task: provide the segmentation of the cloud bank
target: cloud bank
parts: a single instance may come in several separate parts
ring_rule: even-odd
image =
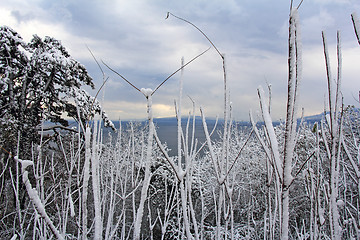
[[[259,85],[271,84],[273,100],[272,105],[274,119],[284,118],[287,86],[287,32],[289,9],[289,2],[268,0],[244,1],[227,0],[223,1],[153,1],[137,0],[131,1],[97,0],[83,1],[59,0],[55,1],[35,0],[25,1],[15,0],[4,0],[0,5],[0,22],[15,29],[28,42],[33,34],[55,37],[60,40],[73,57],[85,65],[92,76],[97,87],[101,87],[102,75],[86,46],[88,46],[97,58],[105,62],[140,88],[154,88],[173,72],[180,67],[182,56],[188,61],[209,47],[209,42],[191,26],[173,17],[165,19],[167,11],[193,22],[206,33],[226,57],[231,98],[234,118],[238,120],[248,120],[248,113],[250,108],[256,111],[259,105],[256,90]],[[329,0],[304,1],[300,8],[303,49],[303,78],[300,91],[300,107],[304,108],[306,116],[323,111],[326,91],[326,77],[321,38],[321,30],[327,31],[333,74],[336,74],[336,31],[341,29],[343,49],[343,94],[345,104],[360,105],[354,100],[360,89],[360,47],[356,40],[350,17],[351,12],[360,12],[360,5],[357,0]],[[206,115],[211,117],[222,116],[223,96],[222,63],[215,50],[211,49],[187,67],[183,74],[185,112],[191,110],[191,101],[186,96],[190,96],[197,104],[205,109]],[[104,106],[112,119],[141,119],[146,117],[146,103],[143,96],[102,65],[110,79],[104,90]],[[177,99],[180,74],[176,74],[154,96],[154,115],[158,117],[174,116],[174,99]]]

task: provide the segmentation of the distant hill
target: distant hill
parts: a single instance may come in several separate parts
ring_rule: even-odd
[[[167,144],[168,148],[172,150],[168,153],[171,155],[177,155],[177,121],[176,117],[170,117],[168,118],[154,118],[154,123],[157,129],[157,133],[159,138],[162,142]],[[198,141],[199,145],[206,141],[201,117],[196,115],[195,120],[195,137]],[[305,122],[311,125],[316,122],[320,122],[323,117],[324,117],[324,113],[304,117],[304,122]],[[147,124],[147,120],[135,120],[133,121],[127,120],[125,121],[121,121],[122,129],[125,130],[129,122],[137,122],[145,126]],[[206,121],[208,127],[209,133],[214,127],[216,122],[216,118],[207,118]],[[248,121],[235,121],[236,125],[242,127],[251,127],[251,123]],[[104,140],[106,141],[108,134],[116,134],[109,128],[104,128],[103,131],[105,139]],[[182,121],[182,126],[184,130],[186,126],[188,118],[183,116]],[[217,125],[217,129],[220,129],[224,122],[223,119],[219,119]],[[113,122],[117,130],[120,126],[120,121],[113,121]],[[70,127],[77,127],[77,124],[73,121],[69,121]],[[212,137],[213,141],[214,140],[219,138],[217,131]],[[192,116],[191,121],[189,127],[190,134],[192,130]],[[278,125],[281,123],[278,121],[273,122],[274,126]],[[51,126],[54,124],[46,122],[46,127]],[[257,125],[260,126],[264,123],[262,122],[258,122]],[[298,119],[298,123],[301,121]]]
[[[175,117],[167,117],[163,118],[154,118],[154,120],[153,120],[155,124],[158,128],[166,126],[177,126],[177,118]],[[304,117],[303,121],[309,124],[313,124],[316,122],[320,122],[323,117],[324,117],[324,113],[320,113],[320,114],[308,116]],[[123,127],[126,127],[127,123],[132,122],[137,122],[142,124],[146,124],[148,120],[141,119],[143,120],[122,120],[121,122]],[[216,122],[216,118],[206,118],[206,122],[209,127],[214,126]],[[251,126],[251,125],[250,121],[233,121],[239,126]],[[195,119],[195,123],[196,125],[201,127],[202,129],[202,120],[200,116],[196,116]],[[183,116],[182,121],[182,126],[185,126],[187,122],[188,118]],[[120,125],[120,121],[113,121],[114,125],[118,129]],[[76,123],[73,121],[69,121],[69,125],[73,127],[75,126],[76,128]],[[222,125],[224,121],[223,119],[218,119],[218,126]],[[272,122],[275,125],[277,125],[281,122],[277,121]],[[54,124],[46,122],[45,124],[50,126]],[[261,125],[264,123],[262,122],[258,122],[257,125]],[[191,125],[192,123],[192,116],[191,118]],[[298,119],[298,124],[300,121],[300,119]],[[111,131],[110,129],[107,131]]]
[[[320,113],[320,114],[308,116],[304,117],[304,122],[306,122],[310,124],[314,124],[316,122],[320,122],[323,117],[324,119],[325,114],[324,113]]]

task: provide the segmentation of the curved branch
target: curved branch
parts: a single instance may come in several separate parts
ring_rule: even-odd
[[[223,60],[224,58],[224,57],[216,47],[214,44],[204,32],[194,24],[187,20],[182,18],[175,15],[170,12],[167,12],[167,15],[166,20],[169,16],[170,15],[189,24],[196,28],[210,43],[215,49],[221,57]]]
[[[357,38],[359,45],[360,43],[360,23],[356,13],[355,12],[351,14],[351,16],[354,28],[355,34]]]

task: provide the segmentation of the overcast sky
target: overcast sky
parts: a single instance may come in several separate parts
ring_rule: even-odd
[[[226,57],[233,115],[238,120],[248,120],[248,110],[258,111],[257,87],[261,85],[265,88],[267,83],[272,85],[272,113],[273,119],[284,118],[286,107],[287,71],[287,51],[288,21],[290,0],[209,0],[130,0],[126,1],[122,0],[62,0],[0,0],[0,23],[11,27],[16,31],[28,42],[34,33],[42,37],[49,36],[59,39],[75,59],[84,64],[93,78],[98,89],[102,83],[102,74],[86,48],[86,44],[98,59],[102,60],[129,80],[139,88],[154,88],[181,65],[182,56],[186,62],[208,48],[210,44],[201,34],[188,24],[173,17],[165,19],[167,11],[189,20],[204,31]],[[305,108],[305,116],[323,112],[326,90],[326,76],[322,46],[321,30],[325,30],[328,40],[333,76],[336,77],[336,31],[340,29],[342,36],[343,64],[343,85],[342,90],[345,104],[359,105],[356,101],[360,87],[360,47],[356,39],[350,15],[354,12],[360,13],[360,0],[304,0],[299,10],[302,34],[303,54],[303,77],[300,90],[300,107]],[[223,94],[222,61],[213,48],[189,65],[184,72],[184,96],[189,96],[196,102],[197,109],[202,106],[207,117],[222,116]],[[112,119],[142,119],[146,117],[146,102],[144,96],[103,66],[106,73],[110,78],[105,87],[104,107]],[[177,74],[158,90],[153,98],[155,117],[165,117],[174,116],[174,101],[177,97],[180,74]],[[190,109],[191,101],[184,97],[184,106]],[[298,5],[299,1],[294,0],[294,5]]]

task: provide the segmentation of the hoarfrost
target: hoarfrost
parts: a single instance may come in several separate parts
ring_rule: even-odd
[[[144,97],[149,97],[151,94],[152,96],[153,90],[149,88],[141,88],[140,91],[146,96]]]

